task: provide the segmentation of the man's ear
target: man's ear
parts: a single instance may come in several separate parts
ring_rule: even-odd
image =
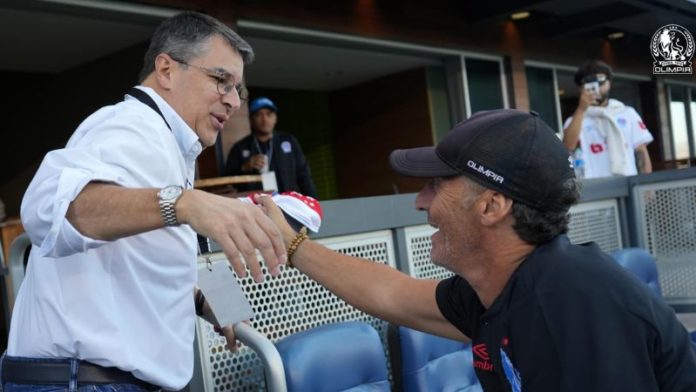
[[[166,90],[170,90],[172,88],[173,80],[173,70],[175,62],[169,55],[165,53],[161,53],[156,57],[154,67],[155,78],[160,87]]]
[[[481,223],[486,226],[493,226],[506,218],[511,212],[513,200],[499,193],[492,190],[487,190],[482,193],[481,201],[485,203],[482,209],[481,219]]]

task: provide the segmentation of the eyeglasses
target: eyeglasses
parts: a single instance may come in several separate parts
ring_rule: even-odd
[[[185,62],[172,57],[173,60],[183,65],[197,68],[205,73],[214,80],[215,80],[218,93],[222,96],[231,93],[234,88],[241,101],[247,101],[248,99],[249,93],[246,87],[240,83],[236,85],[230,82],[231,76],[228,72],[218,69],[213,69]]]
[[[586,83],[594,82],[598,82],[600,86],[606,83],[608,80],[607,76],[602,74],[592,74],[585,76],[582,80],[583,84]]]

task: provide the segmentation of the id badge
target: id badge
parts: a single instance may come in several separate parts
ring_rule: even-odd
[[[254,315],[252,308],[237,280],[232,271],[227,260],[218,260],[220,261],[208,262],[205,268],[199,268],[198,273],[198,286],[205,296],[215,319],[218,325],[222,327],[232,325],[238,322],[251,319]]]

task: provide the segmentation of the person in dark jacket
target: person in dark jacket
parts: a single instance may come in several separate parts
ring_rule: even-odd
[[[316,190],[311,175],[310,169],[299,142],[293,135],[275,130],[275,126],[277,122],[277,107],[268,97],[259,97],[252,101],[249,106],[250,120],[252,133],[234,144],[229,153],[226,164],[225,175],[241,175],[261,173],[275,171],[278,192],[295,191],[305,195],[317,198]],[[241,184],[235,187],[241,191],[257,189],[253,184]]]

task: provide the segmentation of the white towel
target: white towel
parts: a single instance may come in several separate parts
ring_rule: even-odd
[[[613,99],[609,99],[607,107],[595,106],[590,106],[587,110],[585,116],[593,118],[596,123],[598,132],[605,138],[607,145],[607,149],[611,164],[612,173],[616,175],[630,175],[629,167],[624,150],[625,140],[623,133],[618,126],[615,120],[616,116],[625,109],[625,105],[620,101]]]
[[[322,222],[323,214],[320,203],[314,198],[292,191],[280,193],[275,193],[271,195],[272,199],[278,206],[282,210],[288,215],[313,232],[318,232]],[[248,203],[255,204],[254,197],[259,193],[255,193],[237,199]]]

